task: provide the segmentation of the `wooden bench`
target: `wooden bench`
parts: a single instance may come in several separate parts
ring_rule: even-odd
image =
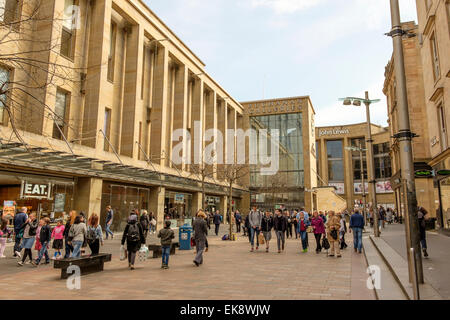
[[[148,247],[149,251],[153,251],[153,258],[160,258],[162,255],[162,249],[160,244],[157,244],[153,245],[149,245]],[[171,244],[170,255],[175,255],[176,251],[176,247],[178,246],[178,243],[173,243]]]
[[[67,273],[67,270],[70,266],[75,265],[79,267],[82,275],[103,271],[105,262],[110,262],[112,254],[99,254],[92,256],[85,256],[78,258],[70,258],[58,260],[54,260],[54,269],[61,269],[61,279],[66,279],[71,275]]]

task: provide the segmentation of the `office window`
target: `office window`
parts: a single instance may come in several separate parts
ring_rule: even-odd
[[[5,24],[10,24],[18,20],[19,6],[19,0],[0,0],[0,21],[1,21]],[[17,26],[13,26],[14,28],[18,27],[18,25]]]
[[[65,0],[64,7],[63,21],[61,37],[61,49],[60,54],[68,58],[73,59],[74,55],[74,41],[75,39],[73,27],[73,17],[74,11],[73,13],[74,0]]]
[[[438,50],[438,46],[436,37],[435,32],[431,35],[430,40],[431,52],[432,62],[433,68],[434,80],[437,80],[440,76],[440,68]]]
[[[111,109],[107,108],[105,108],[104,121],[103,131],[108,139],[110,139],[111,123]],[[110,147],[108,142],[105,138],[104,145],[104,151],[109,151],[109,147]]]
[[[362,179],[362,174],[361,161],[360,152],[358,151],[351,151],[352,155],[352,159],[353,177],[354,181],[361,181]],[[359,138],[354,139],[351,139],[351,146],[354,147],[359,148],[361,143],[361,149],[365,149],[366,144],[364,138]],[[368,181],[367,168],[366,155],[366,151],[363,151],[362,154],[363,162],[364,174],[364,178]]]
[[[117,33],[117,25],[113,22],[111,22],[110,35],[110,44],[108,60],[108,68],[107,79],[110,81],[114,81],[114,76],[115,56],[116,39]]]
[[[0,66],[0,117],[0,123],[3,124],[4,114],[4,106],[6,105],[7,101],[7,96],[6,92],[7,92],[10,75],[10,71],[9,70],[5,68]]]
[[[55,111],[54,115],[53,138],[62,140],[63,136],[62,134],[66,135],[68,133],[66,132],[67,126],[66,115],[68,107],[68,104],[70,100],[70,94],[66,91],[58,88],[56,94]]]
[[[328,178],[329,182],[339,182],[344,181],[344,177],[343,154],[343,144],[342,140],[338,140],[334,141],[327,141],[327,145],[328,167]]]
[[[444,151],[447,149],[448,145],[447,136],[447,132],[444,109],[442,104],[440,104],[437,110],[438,110],[439,130],[440,138],[441,150]]]
[[[389,143],[383,143],[381,144],[376,144],[373,146],[374,150],[374,156],[375,178],[377,179],[387,179],[391,178],[392,174],[391,161],[389,154]]]

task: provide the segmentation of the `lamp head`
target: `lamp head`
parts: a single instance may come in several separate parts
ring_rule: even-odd
[[[351,100],[347,99],[345,99],[343,103],[343,105],[348,106],[352,104]]]
[[[361,101],[359,100],[354,100],[353,103],[354,106],[359,106],[357,107],[361,106]]]

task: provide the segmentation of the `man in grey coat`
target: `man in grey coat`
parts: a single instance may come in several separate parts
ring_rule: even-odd
[[[256,233],[257,243],[256,250],[260,249],[259,248],[259,241],[258,237],[260,233],[261,229],[261,224],[263,216],[263,214],[259,211],[258,211],[256,207],[253,207],[249,214],[250,234],[250,240],[252,248],[251,247],[251,252],[254,252],[254,243],[255,235]]]
[[[198,268],[203,262],[203,254],[205,247],[206,240],[207,234],[207,224],[205,220],[206,216],[202,209],[197,213],[197,217],[193,223],[194,237],[196,244],[196,256],[193,262]]]

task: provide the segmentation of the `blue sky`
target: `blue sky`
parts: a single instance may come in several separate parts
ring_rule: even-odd
[[[365,89],[369,91],[372,98],[380,98],[383,102],[373,105],[371,113],[372,123],[387,125],[386,99],[382,92],[384,69],[392,54],[392,40],[383,34],[391,30],[389,0],[144,0],[148,5],[205,63],[207,72],[226,89],[233,98],[240,101],[310,95],[315,109],[317,126],[350,124],[365,121],[365,112],[362,108],[342,106],[338,98],[348,96],[363,96]],[[403,21],[417,20],[415,0],[400,0]]]

